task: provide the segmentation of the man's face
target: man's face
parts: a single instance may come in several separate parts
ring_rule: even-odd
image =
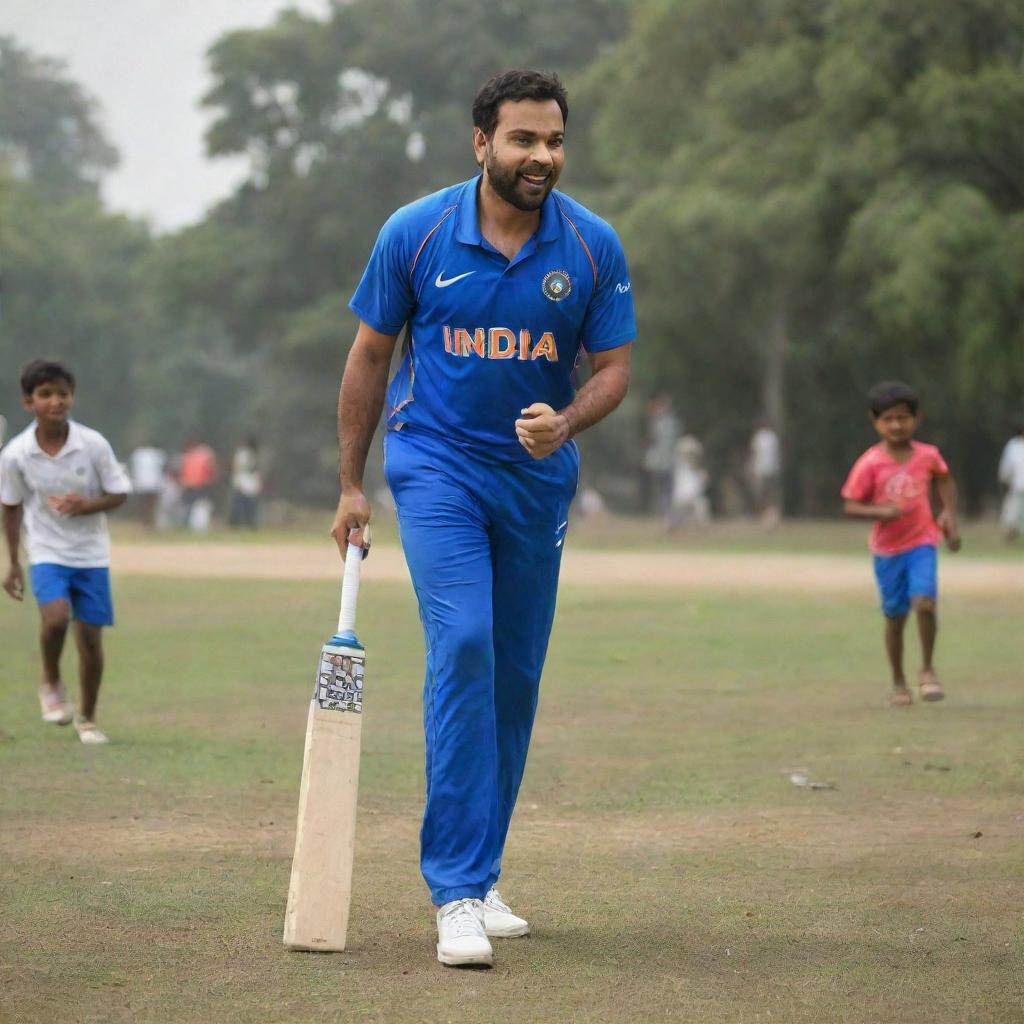
[[[913,436],[920,420],[907,405],[900,403],[882,412],[874,421],[877,432],[888,443],[895,446],[906,444]]]
[[[499,108],[497,125],[492,136],[488,139],[479,128],[474,129],[474,147],[476,158],[494,192],[517,209],[529,212],[538,210],[559,178],[564,162],[564,123],[558,103],[554,100],[537,101],[525,100],[517,102],[506,101]]]
[[[37,386],[30,396],[23,397],[23,404],[40,422],[50,425],[61,425],[67,422],[74,400],[74,392],[65,380],[57,379]]]

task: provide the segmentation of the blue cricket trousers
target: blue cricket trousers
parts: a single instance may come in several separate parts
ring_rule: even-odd
[[[504,844],[525,765],[555,604],[558,575],[570,504],[578,484],[579,454],[572,441],[544,460],[515,463],[489,461],[431,432],[408,426],[385,435],[385,475],[396,505],[401,538],[417,598],[425,637],[426,669],[423,700],[426,761],[426,797],[421,837],[421,869],[436,906],[463,897],[483,898],[499,876]]]

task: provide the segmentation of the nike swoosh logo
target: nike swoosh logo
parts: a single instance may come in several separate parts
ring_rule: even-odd
[[[438,288],[445,288],[475,273],[475,271],[470,271],[448,279],[444,279],[442,270],[438,275],[435,281],[435,286]]]

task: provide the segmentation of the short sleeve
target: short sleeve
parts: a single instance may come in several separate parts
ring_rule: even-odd
[[[931,472],[933,476],[938,476],[940,477],[949,475],[949,469],[939,449],[937,447],[933,449],[933,455]]]
[[[119,463],[111,446],[105,438],[99,438],[94,458],[101,485],[105,494],[130,494],[132,490],[131,482],[123,466]]]
[[[350,309],[364,322],[379,333],[391,336],[397,335],[410,317],[415,306],[411,278],[411,259],[399,212],[389,219],[380,232],[361,280],[349,304]]]
[[[846,500],[862,502],[869,502],[873,499],[874,491],[874,475],[872,465],[863,455],[853,466],[841,490],[841,497]]]
[[[26,495],[24,479],[18,464],[8,448],[7,452],[0,451],[0,504],[15,506],[23,503]]]
[[[597,284],[587,309],[582,326],[581,341],[587,352],[598,352],[612,349],[635,340],[637,333],[630,277],[624,252],[616,234],[609,226],[604,225],[606,233],[594,247],[597,277]]]

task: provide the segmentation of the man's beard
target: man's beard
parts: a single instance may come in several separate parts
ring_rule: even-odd
[[[549,173],[544,190],[540,195],[525,195],[517,188],[520,180],[517,170],[508,170],[499,165],[492,151],[487,153],[486,168],[489,182],[495,193],[512,206],[525,212],[533,212],[540,209],[555,184],[554,175]]]

